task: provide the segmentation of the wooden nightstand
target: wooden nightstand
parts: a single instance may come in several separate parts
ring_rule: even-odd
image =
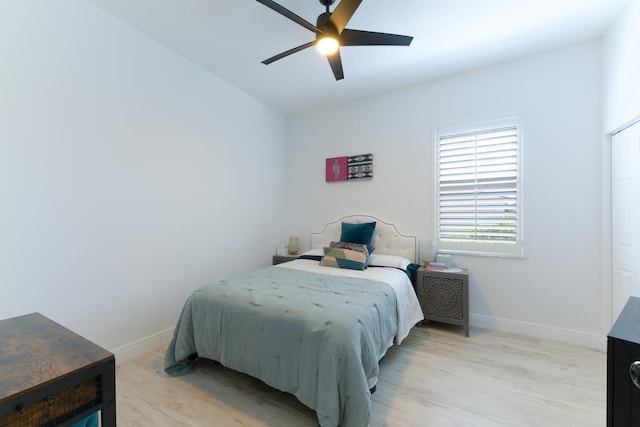
[[[468,271],[464,269],[456,269],[455,272],[430,270],[422,267],[416,272],[416,291],[425,319],[463,326],[465,336],[469,337]]]
[[[116,427],[115,359],[113,354],[38,313],[26,315],[0,321],[0,417],[0,426],[16,427],[55,426],[68,426],[96,412],[101,410],[101,426],[106,427]]]
[[[299,255],[274,255],[272,261],[272,265],[275,265],[286,262],[296,259]]]

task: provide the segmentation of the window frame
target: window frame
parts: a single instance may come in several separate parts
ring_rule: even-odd
[[[524,208],[523,185],[524,180],[523,153],[524,142],[522,121],[517,116],[464,124],[447,126],[437,128],[434,133],[434,183],[435,205],[435,239],[437,252],[454,254],[499,257],[524,258],[526,255],[524,233]],[[481,133],[515,126],[517,130],[517,147],[516,166],[517,170],[516,187],[516,204],[517,208],[516,227],[516,237],[515,242],[504,243],[498,242],[460,241],[441,239],[440,226],[440,198],[441,194],[440,183],[440,140],[444,137],[474,133]]]

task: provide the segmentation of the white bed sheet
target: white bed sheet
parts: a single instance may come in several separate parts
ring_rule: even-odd
[[[379,267],[371,267],[364,270],[354,270],[337,268],[320,265],[319,261],[304,259],[296,259],[291,261],[279,264],[273,267],[282,268],[287,268],[343,277],[353,277],[386,283],[394,289],[396,296],[398,321],[395,344],[400,344],[408,335],[412,327],[424,319],[420,305],[410,280],[405,272],[395,268]]]

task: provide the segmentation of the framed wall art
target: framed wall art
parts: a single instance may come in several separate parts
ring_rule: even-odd
[[[373,154],[362,154],[360,155],[348,156],[329,158],[326,159],[326,182],[349,181],[368,179],[373,179]]]

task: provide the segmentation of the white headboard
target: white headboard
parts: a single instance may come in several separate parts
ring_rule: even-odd
[[[341,218],[333,222],[326,224],[321,232],[317,233],[311,233],[311,248],[314,249],[329,246],[331,242],[335,242],[339,241],[342,230],[342,222],[353,223],[376,222],[373,244],[376,254],[382,254],[402,256],[409,259],[412,262],[416,262],[418,251],[418,240],[416,236],[405,235],[399,232],[396,225],[385,222],[375,217],[363,215],[354,215]]]

